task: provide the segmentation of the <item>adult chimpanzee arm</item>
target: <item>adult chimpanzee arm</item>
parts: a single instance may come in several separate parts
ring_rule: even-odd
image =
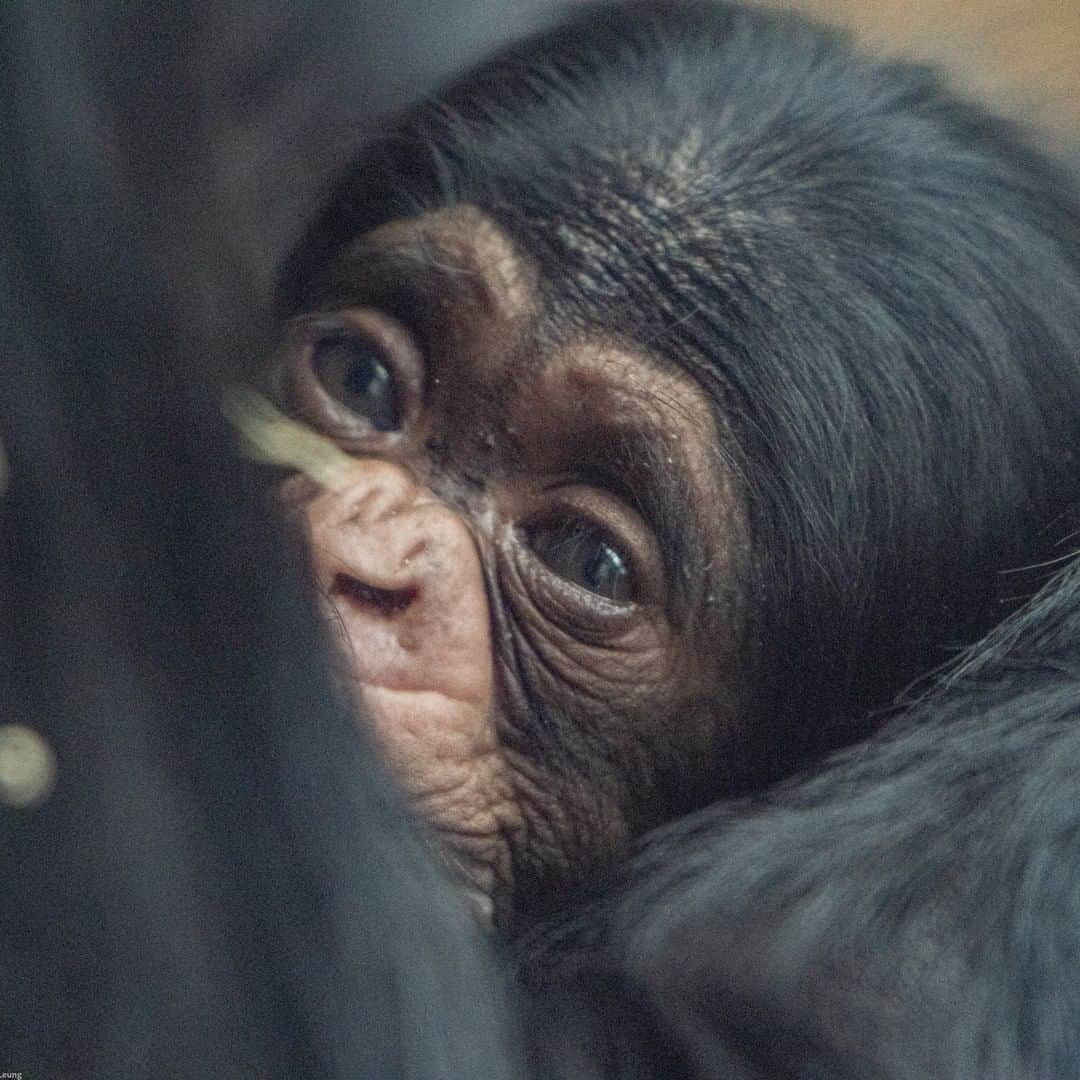
[[[9,159],[0,173],[0,442],[8,468],[0,504],[0,1074],[33,1077],[376,1077],[380,1080],[516,1076],[493,984],[465,910],[438,874],[373,753],[329,682],[321,632],[296,572],[300,563],[235,465],[214,382],[238,354],[263,355],[246,246],[273,247],[274,230],[245,229],[257,216],[254,184],[224,164],[236,149],[263,141],[292,149],[302,101],[322,102],[311,73],[333,57],[348,4],[320,4],[275,23],[272,5],[242,15],[235,5],[140,6],[57,3],[0,7],[0,123]],[[40,782],[46,745],[56,757],[53,790]],[[296,62],[295,84],[272,61],[283,56]]]
[[[1075,1075],[1080,1061],[1080,618],[1080,570],[1075,566],[1024,611],[1001,626],[933,691],[871,741],[830,761],[820,771],[753,801],[710,808],[648,839],[619,888],[581,919],[538,932],[522,945],[524,981],[558,1006],[596,1001],[608,1031],[611,1018],[628,1018],[627,1031],[651,1024],[661,1044],[678,1045],[688,1074],[751,1076],[1026,1077]],[[605,1057],[621,1036],[605,1041],[579,1019],[585,1056]]]

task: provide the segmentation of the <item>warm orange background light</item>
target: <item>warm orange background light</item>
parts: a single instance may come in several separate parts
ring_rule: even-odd
[[[800,8],[853,29],[861,40],[886,54],[920,59],[942,64],[966,91],[1052,132],[1077,132],[1080,127],[1080,0],[762,0],[772,6]]]

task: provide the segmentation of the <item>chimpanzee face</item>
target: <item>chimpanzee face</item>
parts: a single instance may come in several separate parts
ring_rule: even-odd
[[[352,484],[318,494],[307,481],[290,481],[287,496],[306,518],[317,582],[338,631],[357,701],[411,798],[471,886],[492,901],[497,919],[550,902],[552,894],[616,855],[631,836],[687,802],[689,787],[702,787],[742,728],[737,578],[746,543],[744,516],[718,451],[723,434],[710,399],[691,378],[642,348],[559,329],[532,261],[487,215],[459,205],[383,226],[359,238],[320,280],[311,310],[293,319],[286,334],[285,381],[293,410],[357,459]]]

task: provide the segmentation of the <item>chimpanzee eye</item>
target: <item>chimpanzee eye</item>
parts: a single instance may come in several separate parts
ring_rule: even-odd
[[[566,580],[606,599],[617,602],[628,602],[633,599],[634,583],[628,560],[599,528],[578,520],[545,523],[528,529],[530,545],[537,556],[553,571]]]
[[[326,391],[349,410],[367,419],[376,430],[386,432],[400,430],[401,413],[396,386],[382,349],[374,343],[356,335],[340,334],[318,339],[312,347],[311,363],[315,374]]]

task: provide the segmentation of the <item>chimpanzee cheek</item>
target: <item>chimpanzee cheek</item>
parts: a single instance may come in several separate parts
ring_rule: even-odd
[[[319,496],[306,507],[316,577],[344,641],[347,665],[365,714],[375,728],[387,758],[420,810],[435,826],[480,837],[503,830],[510,807],[509,786],[497,747],[494,718],[494,681],[489,612],[479,556],[473,536],[460,516],[415,482],[406,470],[380,460],[358,460],[354,479],[346,486]]]

